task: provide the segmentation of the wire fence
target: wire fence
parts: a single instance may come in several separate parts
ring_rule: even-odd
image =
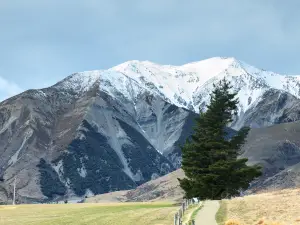
[[[183,201],[179,210],[174,216],[174,225],[183,225],[183,218],[186,211],[191,205],[195,205],[197,203],[198,205],[198,200],[192,199],[185,199],[184,202]],[[193,220],[189,220],[191,221],[188,221],[187,225],[195,225],[195,221]]]

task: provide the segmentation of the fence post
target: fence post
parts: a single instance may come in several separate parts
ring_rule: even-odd
[[[184,199],[184,200],[181,204],[181,206],[179,210],[174,216],[174,225],[183,225],[183,221],[182,220],[184,215],[186,211],[190,206],[191,205],[193,205],[197,202],[192,198],[190,199]],[[187,224],[184,225],[195,225],[195,221],[193,220],[189,220]]]

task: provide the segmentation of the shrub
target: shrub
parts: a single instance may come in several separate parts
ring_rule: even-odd
[[[261,219],[254,225],[284,225],[282,223],[271,221],[266,221],[265,219]]]
[[[225,225],[242,225],[242,223],[240,221],[232,219],[229,219],[231,220],[226,221]]]

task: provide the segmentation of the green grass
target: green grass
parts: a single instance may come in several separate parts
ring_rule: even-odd
[[[0,206],[0,224],[7,225],[54,225],[72,225],[136,225],[168,225],[172,224],[173,217],[178,208],[170,203],[119,203],[113,204],[78,204],[28,205],[6,206]]]
[[[221,201],[220,202],[220,207],[216,215],[216,220],[218,224],[219,225],[224,225],[227,219],[227,203],[223,200]]]
[[[183,224],[185,224],[190,220],[192,213],[196,210],[198,205],[193,205],[189,207],[185,212],[182,220],[183,222]]]
[[[196,216],[201,209],[202,209],[203,205],[203,203],[192,213],[191,220],[193,220],[197,217]]]
[[[183,224],[189,224],[187,223],[191,221],[191,220],[195,219],[196,216],[199,211],[200,211],[203,206],[203,205],[201,202],[199,206],[199,203],[198,205],[194,205],[188,208],[188,209],[185,213],[185,214],[183,218]]]

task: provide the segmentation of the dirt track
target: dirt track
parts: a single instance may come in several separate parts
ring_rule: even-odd
[[[217,223],[215,219],[215,216],[218,211],[219,207],[219,202],[217,201],[206,201],[203,207],[198,213],[195,220],[196,224],[197,225],[217,225]]]

